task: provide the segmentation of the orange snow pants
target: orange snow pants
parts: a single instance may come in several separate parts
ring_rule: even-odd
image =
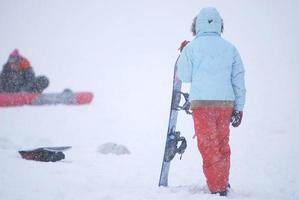
[[[210,192],[221,192],[226,190],[228,186],[229,182],[230,157],[229,134],[229,128],[232,111],[232,108],[226,107],[198,107],[192,109],[193,113],[194,126],[197,139],[198,148],[201,154],[203,161],[203,171],[205,175]]]

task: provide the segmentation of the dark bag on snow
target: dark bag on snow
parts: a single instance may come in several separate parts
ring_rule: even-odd
[[[30,160],[40,161],[47,162],[54,162],[59,161],[65,158],[65,156],[63,152],[59,151],[52,151],[46,150],[42,148],[38,148],[40,149],[25,151],[19,151],[19,152],[23,159]]]

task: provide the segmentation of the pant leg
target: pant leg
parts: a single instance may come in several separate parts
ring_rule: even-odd
[[[222,172],[218,174],[219,176],[219,187],[221,188],[221,192],[228,188],[227,187],[229,183],[230,160],[231,150],[230,152],[229,137],[230,130],[229,128],[232,111],[232,108],[218,108],[218,113],[219,113],[217,121],[217,127],[218,137],[219,147],[219,151],[222,157],[221,160],[218,165],[218,170]]]
[[[222,128],[223,124],[228,120],[223,119],[228,116],[221,113],[221,109],[217,108],[203,107],[193,109],[193,115],[195,131],[197,136],[197,140],[198,148],[201,154],[203,161],[203,171],[207,180],[208,186],[211,192],[218,192],[226,190],[227,185],[228,183],[229,157],[227,153],[228,137],[227,135],[228,133],[226,128]]]

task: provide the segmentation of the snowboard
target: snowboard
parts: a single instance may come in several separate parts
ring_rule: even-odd
[[[26,151],[30,151],[43,150],[44,150],[56,152],[59,151],[64,151],[68,150],[72,148],[72,146],[57,146],[53,147],[41,147],[29,150]]]
[[[74,92],[69,89],[65,89],[63,92],[59,93],[28,93],[24,92],[14,93],[0,93],[0,107],[11,107],[16,106],[31,105],[35,106],[44,105],[55,105],[59,104],[72,105],[78,105],[87,104],[91,103],[91,102],[93,98],[93,93],[89,92]]]
[[[171,160],[178,154],[182,155],[187,147],[187,143],[185,138],[181,136],[179,131],[176,131],[176,128],[178,113],[181,109],[187,112],[185,113],[192,114],[189,112],[190,104],[188,98],[189,98],[189,94],[181,92],[182,83],[180,79],[178,78],[177,73],[177,65],[178,57],[175,63],[173,79],[173,83],[171,103],[170,110],[169,120],[165,147],[161,170],[159,182],[159,186],[168,186],[168,178],[170,167]],[[185,99],[185,103],[181,106],[180,105],[182,95]]]
[[[65,156],[63,152],[70,149],[72,147],[70,146],[60,146],[58,147],[41,147],[29,150],[22,150],[18,151],[22,158],[28,160],[40,161],[45,162],[55,162],[61,160],[65,158]]]

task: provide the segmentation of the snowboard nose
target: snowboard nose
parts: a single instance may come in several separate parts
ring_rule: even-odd
[[[91,102],[93,99],[93,93],[87,92],[83,92],[77,95],[76,96],[76,103],[79,104],[87,104],[91,103]]]

